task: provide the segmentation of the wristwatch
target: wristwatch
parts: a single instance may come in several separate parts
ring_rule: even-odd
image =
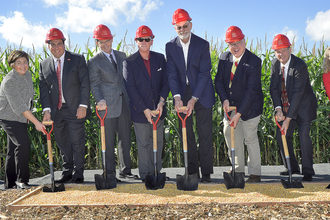
[[[200,99],[194,96],[192,96],[192,97],[196,102]]]

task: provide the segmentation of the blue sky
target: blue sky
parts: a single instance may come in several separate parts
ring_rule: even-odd
[[[195,1],[191,0],[0,0],[0,46],[2,50],[8,45],[19,45],[22,40],[23,49],[28,50],[33,46],[39,50],[42,48],[47,30],[52,27],[59,27],[66,36],[70,36],[72,46],[78,45],[84,51],[89,38],[89,47],[95,47],[92,37],[93,29],[100,23],[107,25],[115,36],[114,41],[114,47],[126,34],[126,44],[134,45],[133,41],[136,29],[141,25],[146,25],[151,28],[155,36],[153,50],[165,53],[165,43],[177,35],[176,34],[171,23],[173,12],[178,8],[183,8],[188,11],[192,19],[194,33],[204,38],[207,33],[207,39],[223,43],[226,29],[232,25],[239,26],[249,41],[261,40],[263,47],[267,36],[267,47],[271,46],[272,37],[279,33],[285,33],[291,39],[295,38],[298,46],[304,40],[309,48],[323,38],[328,46],[330,41],[330,0],[315,0],[311,1],[295,0],[264,1],[260,0],[238,0],[234,1],[212,0]],[[135,47],[127,47],[134,51]]]

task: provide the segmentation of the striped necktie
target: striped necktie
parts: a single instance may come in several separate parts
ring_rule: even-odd
[[[231,71],[230,79],[229,88],[231,88],[233,77],[234,79],[235,72],[237,68],[238,64],[238,61],[235,61],[232,66]]]
[[[281,85],[281,97],[283,110],[286,114],[288,112],[289,104],[288,97],[286,89],[285,80],[285,68],[284,65],[281,69],[282,76]]]

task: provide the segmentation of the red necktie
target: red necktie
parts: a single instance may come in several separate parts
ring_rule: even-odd
[[[281,89],[281,97],[283,110],[286,114],[288,111],[289,105],[287,92],[286,89],[285,83],[285,79],[284,76],[285,78],[284,72],[285,68],[284,65],[281,69],[282,74]]]
[[[232,66],[231,71],[230,79],[229,88],[231,88],[233,77],[234,79],[235,72],[238,65],[238,63],[239,62],[235,61]]]
[[[57,108],[60,109],[61,109],[62,105],[62,85],[61,80],[62,82],[61,77],[61,61],[59,58],[57,61],[58,65],[57,63],[57,68],[56,73],[58,81],[59,97]]]

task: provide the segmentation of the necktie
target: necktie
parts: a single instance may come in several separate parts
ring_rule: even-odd
[[[115,69],[116,71],[117,69],[117,65],[114,59],[112,54],[110,54],[110,58],[111,62],[113,65]]]
[[[233,77],[234,79],[235,72],[237,68],[238,64],[238,63],[239,62],[235,61],[232,66],[231,71],[230,79],[229,88],[231,88]]]
[[[61,61],[59,58],[57,61],[57,66],[56,73],[58,81],[58,86],[59,92],[58,96],[59,95],[57,108],[60,109],[61,109],[62,105],[62,84],[61,80],[62,82],[61,77]]]
[[[285,80],[285,76],[284,74],[285,68],[284,65],[281,69],[282,76],[281,85],[281,97],[283,110],[286,114],[288,111],[289,105],[287,91],[286,92]]]

